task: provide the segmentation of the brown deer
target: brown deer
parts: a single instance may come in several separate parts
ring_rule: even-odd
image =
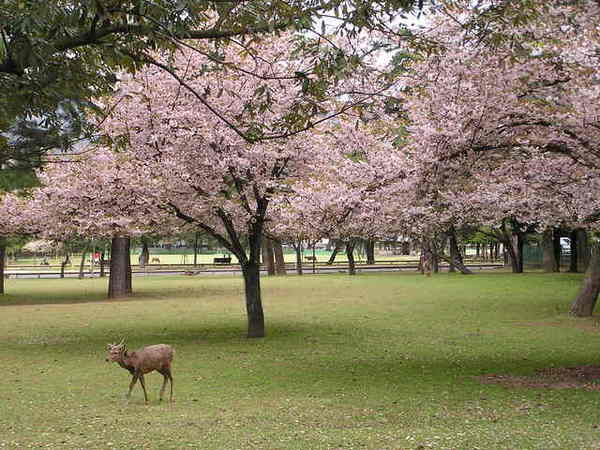
[[[129,390],[126,396],[129,398],[138,378],[142,387],[146,403],[149,403],[145,386],[144,374],[151,372],[155,370],[162,374],[164,379],[159,398],[162,400],[167,381],[170,381],[170,401],[172,401],[173,391],[173,378],[171,372],[171,364],[173,360],[174,350],[171,346],[164,344],[160,344],[144,347],[135,351],[128,352],[123,339],[119,344],[108,344],[107,348],[108,352],[106,359],[107,362],[116,362],[122,367],[130,372],[133,377],[129,386]]]

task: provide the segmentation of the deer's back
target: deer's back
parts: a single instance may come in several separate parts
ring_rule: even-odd
[[[130,356],[135,361],[134,364],[145,373],[159,369],[168,368],[173,360],[174,350],[170,345],[164,344],[158,344],[145,347],[134,352]]]

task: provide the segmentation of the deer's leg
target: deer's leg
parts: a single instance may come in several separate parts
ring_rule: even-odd
[[[147,403],[148,403],[148,399],[146,390],[144,377],[143,373],[139,373],[138,376],[141,385],[143,390],[145,401]]]
[[[167,373],[168,373],[166,369],[163,369],[159,371],[163,376],[164,378],[162,387],[160,391],[159,398],[160,401],[164,400],[163,399],[163,395],[169,378]]]
[[[138,376],[135,372],[130,383],[128,392],[126,396],[128,398],[130,397],[132,390],[138,379]]]
[[[171,368],[167,369],[167,374],[169,378],[170,384],[170,402],[172,402],[173,392],[173,378],[170,369]]]

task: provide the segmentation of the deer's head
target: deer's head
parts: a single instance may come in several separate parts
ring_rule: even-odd
[[[107,353],[106,362],[116,362],[122,359],[123,355],[126,350],[124,339],[122,339],[120,343],[116,344],[107,344]]]

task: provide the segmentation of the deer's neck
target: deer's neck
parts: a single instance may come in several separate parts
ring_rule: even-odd
[[[126,351],[121,354],[121,358],[117,361],[120,366],[125,369],[130,371],[133,370],[133,365],[131,364],[130,357],[127,353]]]

